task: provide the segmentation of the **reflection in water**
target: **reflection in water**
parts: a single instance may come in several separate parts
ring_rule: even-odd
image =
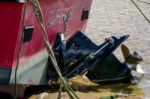
[[[145,94],[145,99],[149,99],[150,97],[150,71],[149,73],[150,69],[149,67],[144,67],[145,72],[144,79],[143,78],[139,84],[140,86],[143,90]]]

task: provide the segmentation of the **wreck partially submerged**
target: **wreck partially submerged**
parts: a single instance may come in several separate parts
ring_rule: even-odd
[[[49,39],[49,43],[53,46],[52,48],[56,58],[59,67],[61,71],[63,76],[68,79],[77,75],[81,75],[85,74],[92,81],[98,83],[113,81],[120,81],[126,79],[131,80],[133,77],[131,73],[133,67],[120,62],[115,56],[112,52],[130,36],[126,35],[119,37],[113,37],[107,38],[104,42],[99,45],[94,44],[88,37],[84,34],[91,6],[92,0],[39,0],[40,5],[43,13],[44,23],[45,28]],[[32,5],[30,1],[22,0],[4,0],[0,2],[0,20],[1,24],[0,31],[0,45],[1,43],[0,52],[0,85],[11,85],[17,82],[17,84],[39,85],[43,85],[48,84],[48,80],[57,80],[58,76],[48,55],[44,41],[42,37],[42,31],[35,14]],[[134,56],[139,61],[132,64],[137,65],[142,59],[136,52],[135,55],[131,55],[127,54],[130,56]],[[132,58],[128,58],[127,62]]]
[[[0,20],[2,24],[0,29],[1,31],[0,35],[1,39],[0,58],[0,68],[1,73],[0,80],[0,84],[6,84],[13,83],[14,81],[14,71],[17,64],[19,51],[20,47],[21,47],[21,52],[18,71],[18,83],[23,84],[43,84],[46,78],[44,78],[44,71],[46,71],[46,66],[48,57],[42,37],[42,32],[34,14],[32,7],[32,5],[28,2],[21,3],[16,1],[17,0],[8,0],[10,1],[4,0],[6,1],[0,2]],[[75,0],[67,0],[63,1],[57,0],[59,1],[51,0],[39,0],[42,10],[44,14],[45,23],[46,31],[48,32],[49,40],[50,43],[53,44],[56,34],[60,32],[64,32],[64,31],[66,27],[65,35],[66,40],[68,38],[72,35],[78,30],[84,32],[88,17],[92,1],[93,0],[81,0],[83,1]],[[23,42],[22,47],[20,43],[23,38]],[[63,25],[66,24],[68,25]]]

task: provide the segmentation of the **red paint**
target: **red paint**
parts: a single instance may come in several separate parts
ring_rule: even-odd
[[[45,45],[42,38],[42,33],[39,25],[33,12],[32,6],[28,3],[25,5],[26,4],[14,3],[1,3],[0,1],[0,23],[1,21],[0,28],[0,67],[7,68],[12,68],[12,66],[16,66],[17,57],[18,53],[19,45],[22,33],[22,27],[25,26],[29,25],[33,25],[34,27],[33,37],[32,37],[31,41],[24,43],[21,52],[21,63],[22,63],[31,56],[37,53],[41,50],[45,48]],[[46,29],[48,33],[50,43],[52,44],[55,39],[55,37],[58,32],[63,32],[64,28],[63,17],[68,14],[69,16],[67,27],[67,30],[65,34],[66,38],[67,38],[79,30],[84,32],[84,27],[86,26],[87,20],[81,21],[81,17],[83,9],[90,9],[92,0],[43,0],[39,0],[41,5],[44,16],[45,23]],[[23,19],[23,4],[25,7],[26,5],[25,15],[25,19]],[[22,21],[24,21],[23,25]]]
[[[33,12],[32,5],[31,7],[30,3],[25,4],[14,2],[0,2],[0,23],[1,21],[0,28],[0,68],[11,69],[11,68],[16,66],[18,53],[20,47],[21,37],[23,34],[23,27],[29,25],[33,25],[34,27],[33,37],[32,37],[31,41],[24,43],[22,47],[21,52],[20,62],[21,64],[28,59],[39,52],[41,50],[45,48],[45,45],[42,38],[42,33],[39,25]],[[49,37],[49,41],[52,45],[56,35],[59,32],[63,32],[64,28],[63,18],[68,12],[69,14],[69,18],[67,26],[67,30],[65,34],[66,38],[67,38],[72,35],[77,31],[79,30],[84,32],[86,26],[87,20],[81,21],[81,17],[83,9],[90,9],[92,0],[39,0],[44,16],[45,23],[46,29],[47,32]],[[9,85],[5,88],[0,88],[1,92],[6,90],[6,92],[13,93],[14,87],[14,85],[12,89]],[[19,90],[19,96],[23,96],[23,87],[18,87],[22,90]],[[28,84],[33,84],[33,80],[29,80]],[[24,14],[24,7],[26,8]],[[25,18],[22,17],[25,16]]]
[[[19,35],[19,31],[22,13],[22,6],[24,5],[17,3],[0,2],[0,67],[5,68],[11,68],[13,61],[14,53],[16,48],[18,33]]]

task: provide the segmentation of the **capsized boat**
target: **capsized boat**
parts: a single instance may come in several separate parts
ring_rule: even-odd
[[[1,0],[0,3],[0,23],[1,21],[0,28],[0,46],[1,44],[0,51],[0,85],[9,85],[13,85],[15,82],[15,71],[17,66],[17,84],[41,85],[49,84],[48,83],[47,75],[48,61],[48,53],[47,53],[43,38],[42,37],[42,31],[34,13],[31,3],[29,0]],[[66,39],[73,35],[76,31],[80,31],[84,32],[87,22],[88,19],[91,6],[92,0],[39,0],[40,5],[43,13],[45,26],[49,38],[49,42],[52,46],[53,45],[55,38],[56,34],[62,32],[60,33],[64,33]],[[0,88],[1,91],[11,92],[9,93],[14,93],[14,89],[10,86],[11,88],[9,89],[2,86]]]
[[[1,21],[0,30],[0,38],[1,36],[0,43],[1,47],[0,48],[0,84],[12,84],[14,83],[14,79],[15,71],[18,60],[18,56],[20,57],[19,62],[17,77],[17,83],[20,84],[36,84],[34,85],[42,84],[46,84],[47,82],[46,78],[45,78],[47,66],[48,55],[46,51],[44,42],[42,38],[42,32],[39,25],[37,21],[30,2],[28,2],[25,0],[1,0],[0,3],[0,23]],[[91,6],[92,0],[64,0],[66,1],[58,0],[39,0],[44,16],[45,22],[46,31],[48,32],[49,40],[50,43],[53,44],[56,34],[60,32],[64,33],[65,30],[65,36],[66,40],[68,38],[79,30],[84,32],[89,14],[89,13]],[[19,51],[21,47],[21,53],[19,56]],[[22,38],[23,40],[23,44],[21,44]]]
[[[53,45],[53,50],[55,54],[56,59],[63,76],[68,79],[77,75],[82,75],[86,73],[86,75],[91,81],[99,83],[105,81],[110,81],[110,79],[121,80],[117,78],[125,79],[127,77],[132,77],[130,72],[132,69],[125,65],[123,65],[117,60],[112,52],[128,38],[128,35],[125,35],[118,38],[113,36],[107,39],[101,44],[99,46],[95,44],[84,34],[91,6],[92,0],[39,0],[40,5],[43,13],[44,19],[44,25],[48,34],[50,44]],[[0,85],[11,85],[15,84],[15,80],[17,80],[17,84],[28,85],[47,85],[49,80],[54,80],[59,79],[52,65],[48,56],[42,35],[42,31],[34,13],[33,8],[30,1],[22,0],[1,0],[0,3],[0,39]],[[116,69],[113,68],[109,70],[103,68],[108,67],[108,69],[110,65],[104,65],[104,63],[110,63],[110,57],[117,61],[117,65],[113,65]],[[10,92],[10,93],[14,91],[12,87],[11,90],[9,90],[1,86],[0,90]],[[109,75],[103,78],[101,75],[107,75],[104,73],[108,73]],[[110,74],[116,74],[110,77]],[[96,64],[101,63],[98,65]]]

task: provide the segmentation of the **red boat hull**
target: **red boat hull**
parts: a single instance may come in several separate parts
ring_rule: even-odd
[[[17,83],[20,84],[32,84],[36,85],[41,84],[46,84],[47,82],[46,76],[47,63],[48,55],[46,51],[44,42],[42,36],[42,32],[40,27],[37,21],[31,5],[28,1],[28,3],[7,2],[4,2],[0,3],[0,22],[3,24],[0,24],[0,58],[0,84],[13,84],[15,79],[14,80],[15,71],[18,60],[19,50],[21,46],[21,53],[19,62],[17,74]],[[88,15],[87,15],[83,12],[89,11],[91,6],[92,0],[64,0],[66,1],[58,0],[39,0],[44,16],[46,30],[48,33],[49,38],[49,42],[53,45],[53,42],[57,33],[61,32],[65,34],[66,39],[73,35],[76,31],[80,31],[84,32],[87,23]],[[27,38],[25,39],[24,37],[24,41],[22,45],[21,43],[22,36],[23,36]],[[85,18],[82,17],[85,16]]]

